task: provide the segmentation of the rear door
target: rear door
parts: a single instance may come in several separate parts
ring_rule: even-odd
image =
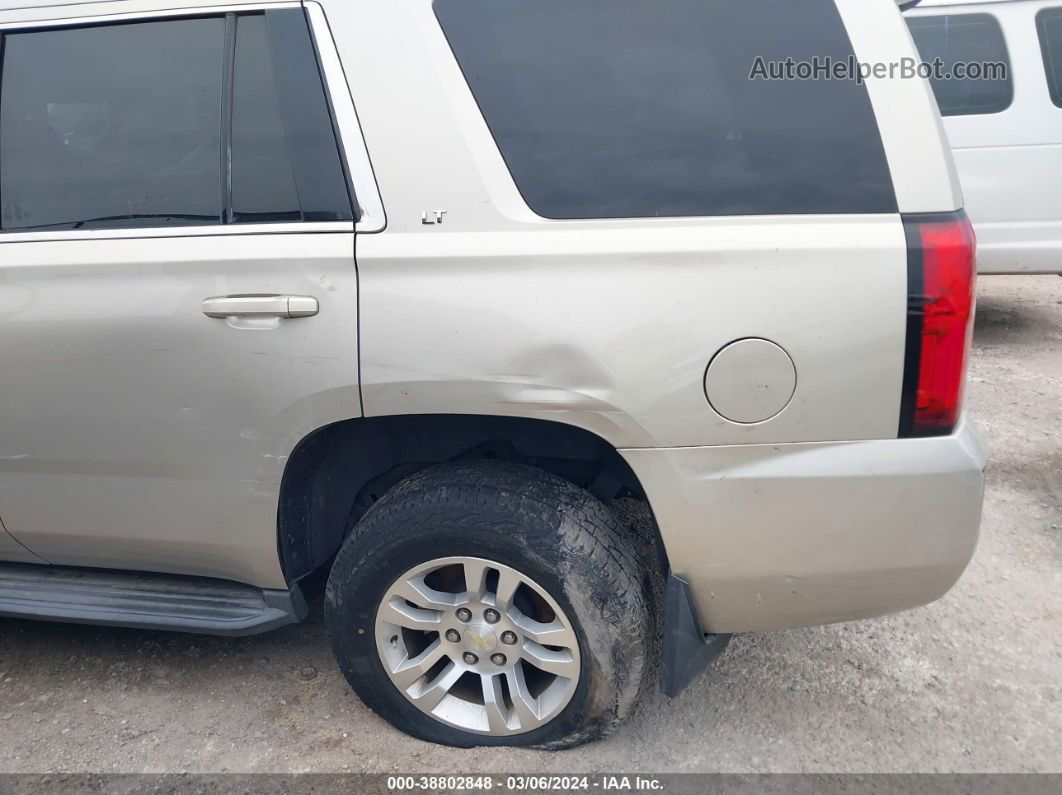
[[[280,588],[276,527],[278,488],[287,456],[305,434],[327,422],[361,415],[357,378],[357,286],[354,260],[355,206],[330,107],[304,10],[289,4],[200,14],[190,12],[6,27],[0,113],[0,196],[3,230],[0,234],[0,369],[5,375],[0,414],[0,511],[12,536],[50,563],[203,574]],[[330,41],[316,42],[326,55]]]

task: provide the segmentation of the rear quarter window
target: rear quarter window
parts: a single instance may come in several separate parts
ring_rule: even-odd
[[[1010,61],[1003,32],[995,16],[982,13],[912,17],[907,21],[923,62],[932,63],[939,59],[945,75],[954,75],[956,64],[1004,64],[1005,75],[994,79],[965,77],[960,79],[933,77],[931,81],[942,116],[989,114],[1005,111],[1011,105],[1013,98]]]
[[[833,0],[802,0],[797,4],[766,0],[533,0],[434,0],[435,13],[521,194],[535,213],[553,219],[862,213],[896,212],[896,198],[867,88],[851,80],[770,81],[750,78],[757,56],[769,61],[851,58],[854,52]]]
[[[1043,9],[1037,16],[1037,23],[1049,90],[1055,106],[1062,107],[1062,7]]]

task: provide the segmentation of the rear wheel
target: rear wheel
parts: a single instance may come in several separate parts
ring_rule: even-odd
[[[533,468],[493,461],[441,465],[414,476],[388,493],[355,526],[335,562],[326,593],[326,620],[338,661],[354,689],[368,706],[400,729],[423,739],[458,746],[487,745],[571,746],[606,734],[632,707],[647,672],[652,619],[642,573],[629,538],[608,508],[570,483]]]

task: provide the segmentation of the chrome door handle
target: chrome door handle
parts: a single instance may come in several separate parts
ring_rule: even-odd
[[[206,316],[214,318],[244,317],[259,318],[302,318],[316,316],[319,311],[319,304],[317,299],[311,296],[285,295],[234,295],[206,298],[202,304],[202,311]]]

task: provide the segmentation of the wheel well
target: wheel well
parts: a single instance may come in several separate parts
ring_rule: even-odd
[[[520,462],[551,472],[587,490],[606,503],[619,498],[631,498],[647,503],[644,491],[633,471],[614,447],[593,433],[562,423],[521,418],[465,415],[412,415],[349,420],[321,428],[302,441],[288,460],[280,493],[278,530],[281,559],[288,582],[295,582],[332,560],[353,524],[391,487],[418,471],[438,463],[469,458],[484,458]],[[653,521],[653,542],[665,573],[668,569],[663,544]]]

